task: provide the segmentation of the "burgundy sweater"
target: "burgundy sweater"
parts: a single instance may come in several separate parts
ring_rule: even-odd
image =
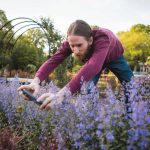
[[[117,38],[110,30],[102,28],[100,28],[92,31],[93,41],[93,43],[90,50],[92,51],[91,55],[84,64],[82,68],[78,71],[77,75],[66,85],[70,90],[72,94],[80,91],[81,86],[81,77],[82,79],[82,80],[87,82],[87,81],[91,80],[94,76],[100,72],[104,64],[106,64],[113,60],[122,55],[124,50],[120,42]],[[62,44],[58,51],[48,60],[40,67],[35,76],[38,77],[39,77],[40,81],[43,81],[57,66],[63,62],[63,60],[67,58],[72,52],[70,48],[69,43],[66,41],[62,43]]]

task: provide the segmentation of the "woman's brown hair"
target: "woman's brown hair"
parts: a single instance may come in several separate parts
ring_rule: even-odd
[[[69,27],[67,32],[67,36],[72,35],[82,36],[86,38],[88,40],[92,35],[92,30],[88,23],[84,22],[86,21],[80,20],[76,20],[76,21],[72,23]]]

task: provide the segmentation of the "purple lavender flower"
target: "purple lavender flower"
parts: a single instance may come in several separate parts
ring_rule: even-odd
[[[105,97],[102,98],[98,88],[91,84],[90,87],[92,90],[88,95],[87,90],[87,84],[85,83],[82,89],[80,94],[74,95],[65,99],[63,104],[55,106],[55,109],[49,112],[39,111],[38,106],[31,102],[24,101],[16,92],[16,90],[20,85],[17,79],[13,82],[7,83],[3,80],[2,82],[0,79],[0,118],[1,116],[1,112],[4,112],[10,126],[14,126],[15,124],[16,129],[23,130],[24,133],[29,132],[37,135],[40,142],[44,141],[45,137],[49,132],[54,135],[57,140],[58,145],[58,149],[66,149],[70,148],[85,149],[115,149],[117,145],[125,149],[147,149],[150,145],[150,132],[149,128],[150,122],[149,110],[150,106],[149,100],[149,87],[144,82],[148,83],[150,80],[149,78],[143,79],[138,80],[134,78],[130,83],[126,84],[127,93],[125,95],[125,88],[121,86],[120,90],[115,92],[112,89],[110,85],[108,85],[105,91]],[[55,93],[61,90],[51,82],[50,84],[42,87],[41,88],[39,95],[43,93],[48,92]],[[129,102],[125,105],[126,97],[128,97]],[[128,107],[131,114],[127,113],[126,108]],[[113,144],[117,142],[119,143],[119,145]],[[147,100],[146,101],[145,96],[147,96]]]

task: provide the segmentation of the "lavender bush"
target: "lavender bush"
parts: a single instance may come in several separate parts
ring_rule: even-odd
[[[35,103],[24,101],[15,90],[20,86],[17,77],[15,81],[7,83],[5,80],[0,80],[0,129],[5,128],[9,126],[17,136],[19,136],[21,140],[17,143],[18,149],[38,149],[42,150],[51,149],[57,149],[61,150],[74,149],[84,150],[95,149],[93,150],[100,149],[104,150],[111,149],[126,149],[130,150],[135,149],[147,149],[150,145],[150,116],[149,112],[150,104],[150,88],[149,86],[150,80],[149,76],[144,78],[134,78],[130,83],[124,84],[120,88],[119,90],[114,91],[109,84],[105,90],[105,97],[101,97],[99,89],[91,84],[91,89],[89,94],[87,91],[87,85],[89,89],[89,84],[85,84],[82,86],[81,93],[67,98],[61,105],[57,105],[53,110],[48,112],[44,111],[40,111]],[[50,84],[42,87],[39,95],[46,92],[56,93],[60,90],[52,82]]]

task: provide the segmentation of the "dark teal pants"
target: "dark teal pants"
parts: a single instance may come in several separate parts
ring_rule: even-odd
[[[107,68],[113,72],[122,84],[124,81],[124,90],[126,99],[125,102],[127,105],[126,110],[127,108],[127,113],[131,113],[132,111],[129,110],[129,103],[130,105],[129,98],[129,89],[127,89],[126,84],[126,83],[130,81],[133,75],[133,73],[131,69],[127,63],[127,62],[123,56],[121,56],[116,59],[117,60],[112,61],[109,63],[105,65],[104,65],[102,70],[105,68]],[[93,79],[89,82],[91,82],[95,83],[93,84],[96,85],[100,77],[102,71],[101,70],[97,75],[93,77]],[[90,87],[88,90],[88,93],[90,93],[91,89],[90,91]]]
[[[123,56],[121,56],[116,59],[117,60],[112,61],[109,63],[103,66],[103,70],[105,68],[107,68],[114,73],[121,83],[124,82],[122,81],[128,82],[130,81],[133,75],[133,73],[131,69],[127,63],[127,62]],[[94,84],[95,85],[96,85],[99,79],[102,72],[101,70],[97,75],[94,76],[92,80]]]

